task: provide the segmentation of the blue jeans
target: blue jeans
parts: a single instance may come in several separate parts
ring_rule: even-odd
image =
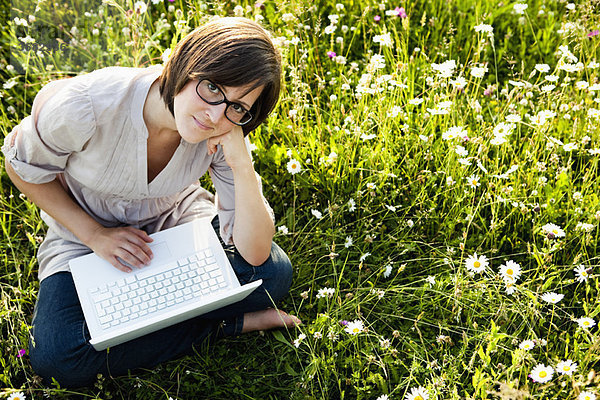
[[[205,342],[209,343],[221,337],[239,335],[242,329],[244,313],[270,308],[287,295],[292,281],[292,267],[287,255],[273,242],[270,257],[262,266],[254,267],[246,262],[233,246],[224,246],[228,258],[241,284],[262,279],[263,284],[242,301],[130,341],[103,351],[96,351],[89,342],[90,337],[70,272],[62,272],[49,276],[41,282],[33,318],[29,349],[30,362],[35,372],[42,377],[47,385],[54,378],[64,387],[78,387],[90,385],[95,381],[97,374],[116,376],[126,374],[128,370],[139,368],[150,368],[162,362],[192,353],[194,347]],[[218,233],[218,223],[216,217],[213,224]]]

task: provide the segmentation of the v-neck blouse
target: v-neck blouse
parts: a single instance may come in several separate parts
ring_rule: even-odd
[[[147,146],[148,133],[143,117],[143,109],[150,87],[163,70],[159,65],[146,68],[109,67],[62,81],[51,82],[40,91],[51,93],[44,105],[34,101],[31,115],[25,118],[5,139],[2,150],[7,160],[21,179],[31,183],[47,183],[58,177],[79,205],[105,227],[133,226],[151,233],[183,223],[195,218],[219,216],[222,240],[231,244],[235,205],[233,175],[220,148],[214,155],[208,155],[205,141],[193,145],[182,140],[168,163],[152,181],[148,183]],[[39,280],[59,271],[68,271],[68,259],[91,252],[73,234],[43,211],[42,217],[49,227],[45,240],[38,250]],[[200,186],[198,181],[208,170],[217,193],[216,206],[214,196]],[[264,199],[272,216],[272,211]]]

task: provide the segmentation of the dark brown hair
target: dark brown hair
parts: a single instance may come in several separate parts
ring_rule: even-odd
[[[160,94],[170,111],[174,116],[174,98],[190,80],[207,79],[218,85],[236,87],[249,85],[249,91],[260,86],[265,86],[250,111],[254,117],[247,125],[242,126],[245,136],[259,126],[267,117],[278,101],[281,83],[281,57],[267,33],[260,25],[246,18],[226,17],[212,20],[191,32],[178,43],[173,53],[167,62],[160,78]]]

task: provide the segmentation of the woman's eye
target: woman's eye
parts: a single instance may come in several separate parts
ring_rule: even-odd
[[[219,91],[218,87],[214,84],[209,82],[207,85],[208,90],[215,93]]]
[[[237,113],[241,114],[245,113],[245,109],[240,105],[235,103],[231,105],[232,109]]]

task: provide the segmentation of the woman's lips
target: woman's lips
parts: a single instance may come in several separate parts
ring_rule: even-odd
[[[204,130],[210,130],[213,129],[199,121],[193,116],[192,117],[196,125],[200,128]]]

